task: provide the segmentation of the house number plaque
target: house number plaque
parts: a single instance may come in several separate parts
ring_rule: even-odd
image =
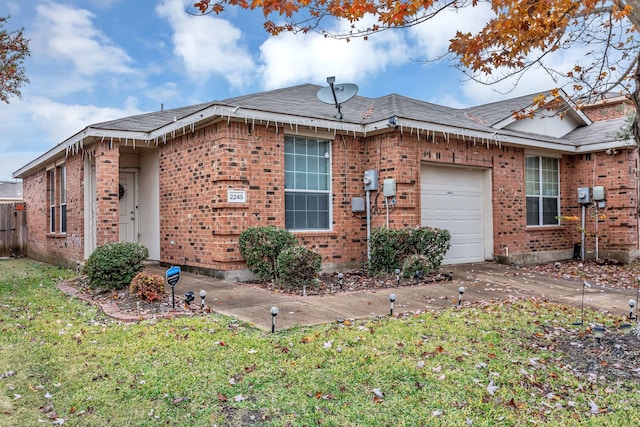
[[[246,194],[246,190],[240,190],[228,189],[228,203],[246,203],[247,199]]]

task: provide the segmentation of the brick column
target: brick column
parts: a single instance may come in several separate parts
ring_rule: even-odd
[[[96,243],[98,246],[119,241],[119,200],[118,196],[119,172],[119,145],[114,142],[104,141],[98,144],[95,153],[97,199],[96,206]]]

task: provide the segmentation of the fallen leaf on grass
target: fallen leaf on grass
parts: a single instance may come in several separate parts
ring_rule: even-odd
[[[495,386],[493,380],[491,380],[488,385],[486,389],[489,394],[493,396],[495,393],[499,388],[498,386]]]
[[[183,402],[185,402],[189,400],[189,398],[183,397],[177,397],[173,399],[172,400],[172,404],[177,405]]]
[[[223,402],[227,402],[228,400],[227,396],[219,392],[218,393],[217,395],[218,401]]]
[[[247,398],[241,394],[234,396],[234,402],[240,402],[246,400]]]
[[[601,413],[606,413],[608,409],[605,407],[601,408],[592,400],[588,402],[590,409],[591,414],[596,415],[603,414]]]
[[[374,393],[374,397],[373,399],[374,403],[380,403],[384,401],[384,394],[380,389],[376,388],[371,391]]]

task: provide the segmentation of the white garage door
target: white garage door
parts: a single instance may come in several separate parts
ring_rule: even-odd
[[[485,261],[485,233],[484,202],[485,196],[483,175],[484,171],[480,170],[429,165],[422,165],[421,170],[421,225],[449,230],[451,234],[451,246],[442,263],[451,264]]]

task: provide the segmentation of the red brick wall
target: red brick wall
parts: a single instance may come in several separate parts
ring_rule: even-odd
[[[44,167],[23,180],[23,189],[27,210],[27,253],[30,258],[53,264],[74,267],[76,262],[84,260],[83,245],[84,241],[83,184],[84,171],[82,156],[77,155],[66,158],[67,178],[67,230],[65,234],[49,232],[48,190],[46,172]],[[56,229],[59,230],[59,209],[57,209]]]
[[[218,123],[198,131],[195,135],[183,136],[160,147],[161,249],[161,260],[170,263],[217,269],[244,268],[244,262],[239,253],[237,241],[240,233],[249,227],[271,225],[284,228],[284,130],[259,125],[250,127],[243,123]],[[365,246],[366,222],[351,213],[351,197],[362,196],[362,144],[352,137],[338,138],[332,145],[333,231],[320,233],[295,233],[301,243],[321,253],[327,263],[346,263],[360,261]],[[227,203],[227,192],[229,188],[246,190],[248,203],[244,204]]]
[[[365,196],[362,180],[364,170],[375,169],[379,171],[380,192],[372,192],[372,227],[383,226],[386,220],[384,201],[381,192],[384,178],[395,178],[397,183],[397,205],[389,210],[390,227],[413,227],[420,224],[420,167],[423,162],[470,166],[491,170],[495,256],[504,255],[507,249],[511,255],[572,249],[574,244],[580,242],[580,234],[575,221],[565,221],[557,227],[526,227],[524,149],[500,146],[493,142],[463,141],[441,136],[419,137],[398,131],[365,139],[337,136],[332,144],[333,230],[319,233],[296,233],[301,243],[321,253],[325,264],[359,264],[366,255],[366,223],[364,213],[351,213],[351,198]],[[245,268],[237,245],[238,235],[248,227],[264,225],[284,226],[283,148],[285,132],[261,125],[250,129],[245,123],[225,123],[211,126],[192,135],[181,137],[160,147],[161,243],[161,259],[166,262],[220,270]],[[607,186],[608,210],[615,213],[606,224],[600,224],[600,247],[632,249],[637,249],[637,220],[634,213],[635,199],[622,203],[625,194],[637,194],[637,182],[627,171],[634,161],[600,154],[597,169],[600,173],[597,185]],[[560,162],[561,184],[561,216],[579,215],[580,211],[576,196],[578,186],[591,186],[593,162],[582,156],[563,156]],[[247,190],[248,204],[227,204],[227,188]],[[588,239],[587,249],[595,245]]]
[[[584,107],[583,111],[591,120],[595,122],[627,117],[634,110],[631,102],[627,100],[623,101],[619,100],[593,105]]]
[[[119,178],[119,148],[117,142],[105,141],[97,144],[94,155],[96,170],[96,191],[97,195],[96,208],[97,215],[96,226],[96,241],[97,247],[106,243],[119,241],[119,194],[118,190]]]
[[[571,202],[563,203],[567,208],[562,215],[573,215],[581,217],[581,209],[576,202],[575,188],[582,187],[605,186],[606,208],[598,210],[598,244],[601,251],[638,250],[638,153],[632,149],[622,149],[611,155],[603,153],[596,153],[574,156],[568,160],[567,174],[562,174],[566,181],[570,182],[568,191],[573,191],[570,197]],[[595,250],[595,209],[590,208],[587,213],[585,223],[586,227],[585,248],[592,254]],[[576,232],[577,238],[580,239],[580,233]]]
[[[325,264],[359,265],[366,254],[366,213],[351,213],[351,198],[365,196],[362,179],[365,169],[379,170],[380,191],[372,193],[373,228],[386,222],[382,184],[385,178],[395,178],[397,185],[397,205],[389,210],[390,227],[413,227],[420,224],[420,169],[423,162],[479,167],[491,171],[494,242],[494,255],[504,255],[507,247],[511,255],[571,249],[581,239],[576,221],[565,221],[557,227],[527,227],[524,170],[525,149],[501,146],[491,142],[420,134],[398,130],[394,133],[360,138],[337,135],[332,143],[332,231],[317,233],[296,233],[301,243],[321,253]],[[159,145],[160,234],[161,262],[214,270],[245,269],[238,249],[238,235],[248,227],[266,225],[284,227],[284,129],[224,121]],[[561,216],[581,216],[576,194],[578,187],[600,185],[606,187],[607,205],[599,226],[599,250],[638,250],[638,154],[633,150],[620,150],[611,157],[603,153],[563,156],[560,162],[561,184]],[[66,235],[48,235],[46,174],[43,168],[23,180],[28,220],[28,250],[31,257],[57,263],[60,258],[70,265],[83,258],[84,229],[83,170],[82,155],[67,157],[68,226]],[[97,200],[97,244],[118,240],[118,194],[119,148],[106,142],[95,148]],[[229,188],[246,190],[247,204],[231,204],[226,201]],[[593,220],[587,220],[587,250],[595,249]]]

